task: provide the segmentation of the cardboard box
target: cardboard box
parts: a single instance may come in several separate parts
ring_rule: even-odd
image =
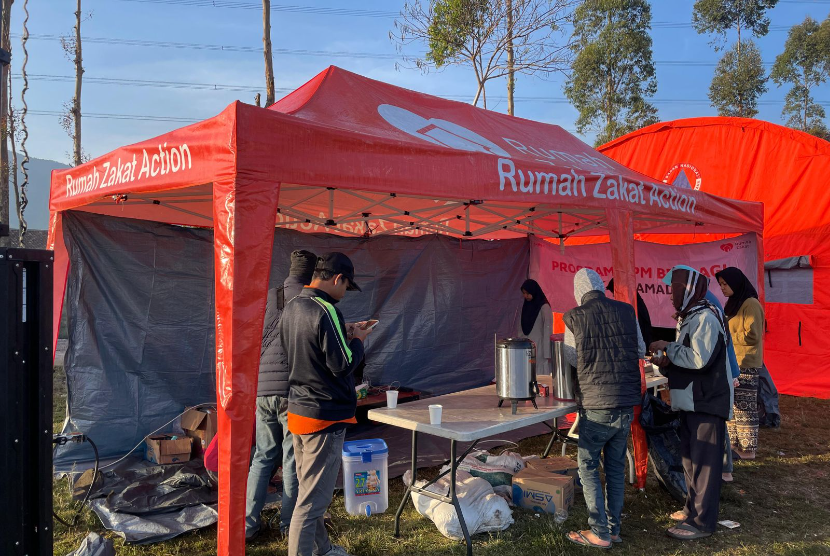
[[[164,434],[162,435],[155,435],[148,438],[145,443],[146,448],[145,457],[148,461],[159,464],[179,463],[189,461],[191,458],[193,439],[189,437],[184,437]]]
[[[513,477],[513,502],[517,506],[537,512],[553,514],[557,509],[562,508],[568,510],[572,507],[574,499],[574,485],[572,476],[527,467]]]
[[[574,488],[576,493],[583,491],[579,475],[577,462],[567,457],[553,457],[555,458],[535,459],[527,460],[526,465],[535,469],[571,476],[574,480]]]
[[[217,433],[217,414],[213,411],[209,409],[190,409],[183,414],[181,418],[181,426],[186,435],[197,440],[193,445],[193,453],[194,457],[198,457],[202,455],[211,441]]]

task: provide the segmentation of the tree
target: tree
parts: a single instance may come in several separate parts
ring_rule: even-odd
[[[424,0],[426,7],[418,0],[413,0],[405,4],[390,36],[402,54],[405,47],[415,43],[427,45],[426,55],[411,57],[404,54],[404,59],[420,70],[439,69],[452,65],[471,66],[476,77],[476,93],[472,103],[476,106],[480,97],[486,109],[486,83],[493,79],[508,76],[508,112],[513,113],[512,100],[516,74],[547,76],[554,72],[564,72],[570,64],[569,45],[556,42],[563,24],[568,21],[573,0]]]
[[[744,60],[742,30],[749,30],[756,37],[762,37],[768,33],[770,20],[765,13],[777,4],[779,0],[696,0],[693,9],[693,27],[701,34],[706,33],[715,35],[713,42],[716,51],[724,48],[728,31],[734,28],[737,33],[737,42],[724,56],[717,65],[709,93],[709,98],[722,116],[729,115],[744,117],[751,117],[757,114],[757,98],[767,90],[763,82],[763,63],[757,48],[750,40],[746,50],[747,60]]]
[[[576,55],[570,76],[565,86],[565,94],[580,114],[575,125],[580,133],[590,130],[599,132],[594,145],[600,145],[624,134],[657,121],[657,109],[645,99],[656,94],[657,87],[650,34],[651,14],[648,0],[587,0],[575,10],[573,51]]]
[[[735,45],[725,53],[722,59],[718,62],[708,95],[710,100],[720,116],[746,117],[751,118],[758,114],[757,103],[760,96],[767,91],[765,72],[760,52],[752,40],[744,43],[743,54],[738,55],[739,45]]]
[[[693,9],[693,25],[699,34],[715,34],[716,51],[723,48],[722,43],[725,39],[728,31],[734,27],[737,32],[737,39],[740,50],[742,28],[751,31],[754,36],[759,38],[766,35],[769,30],[769,19],[766,15],[767,10],[772,9],[777,4],[778,0],[696,0]]]
[[[73,63],[75,67],[75,93],[69,104],[64,104],[65,111],[61,117],[61,124],[73,142],[73,149],[72,162],[75,167],[84,163],[88,158],[82,150],[81,133],[81,123],[82,119],[81,108],[82,77],[84,72],[82,54],[81,27],[82,19],[81,0],[77,0],[75,13],[76,23],[74,29],[74,36],[61,37],[61,43],[65,54]]]
[[[270,16],[271,9],[270,4],[270,0],[263,0],[263,36],[265,67],[266,93],[266,100],[265,107],[272,105],[275,101],[275,86],[273,69]]]
[[[8,128],[7,115],[8,100],[6,86],[10,81],[10,74],[9,67],[4,64],[0,70],[0,81],[3,85],[0,89],[0,136],[0,224],[8,226],[10,222],[9,213],[9,172],[7,133]],[[10,53],[10,16],[13,0],[0,0],[0,25],[2,29],[0,33],[0,48]],[[10,246],[9,236],[0,233],[0,247]]]
[[[815,102],[810,91],[825,82],[830,75],[830,16],[825,21],[824,27],[808,15],[803,22],[791,28],[782,53],[777,56],[769,77],[780,87],[786,83],[793,85],[786,97],[782,115],[786,117],[788,126],[825,138],[829,130],[824,123],[825,111],[823,107]]]

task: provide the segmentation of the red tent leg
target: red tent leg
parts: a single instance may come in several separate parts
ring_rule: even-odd
[[[630,211],[613,210],[607,209],[606,214],[608,225],[611,248],[614,279],[614,295],[615,299],[629,303],[636,309],[636,300],[637,284],[634,255],[634,239],[633,216]],[[639,424],[640,407],[635,407],[634,422],[632,426],[632,434],[636,475],[636,486],[641,489],[645,487],[647,472],[648,453],[645,433]],[[646,385],[643,363],[640,367],[641,385],[641,393],[645,393]]]
[[[279,192],[279,184],[246,181],[241,183],[239,177],[227,181],[214,183],[214,225],[216,320],[216,383],[218,408],[219,494],[218,551],[219,556],[237,556],[245,553],[245,532],[246,488],[251,440],[255,419],[255,401],[263,324],[273,245],[274,230]]]

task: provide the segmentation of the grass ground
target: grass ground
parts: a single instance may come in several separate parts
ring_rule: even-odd
[[[647,554],[716,556],[780,555],[785,556],[830,555],[830,401],[784,396],[781,400],[782,426],[779,430],[761,429],[758,460],[736,462],[735,482],[723,488],[720,518],[738,521],[742,527],[733,530],[721,529],[710,539],[682,543],[666,537],[663,531],[672,524],[667,515],[679,507],[650,477],[645,494],[628,487],[623,518],[623,544],[613,547],[613,553],[634,555]],[[332,539],[357,556],[465,555],[464,545],[442,537],[430,521],[419,516],[410,504],[404,514],[401,539],[391,537],[394,511],[404,491],[401,479],[393,479],[390,488],[390,509],[388,513],[367,518],[346,515],[342,496],[337,495],[331,508],[335,525]],[[474,553],[479,556],[548,555],[583,555],[587,550],[569,543],[563,536],[568,530],[587,527],[584,501],[577,495],[575,506],[564,524],[558,527],[549,516],[514,510],[515,524],[502,533],[474,537]],[[213,527],[152,546],[130,546],[105,530],[91,511],[83,509],[78,525],[71,529],[55,523],[55,554],[63,555],[76,548],[89,531],[94,531],[114,539],[118,556],[206,556],[216,553],[216,531]],[[287,545],[273,530],[266,530],[246,552],[251,556],[270,556],[287,554]],[[55,510],[66,520],[77,507],[70,501],[66,481],[55,482]],[[61,373],[56,373],[55,421],[57,427],[63,420],[65,390]],[[534,437],[520,442],[521,454],[541,453],[548,437]]]

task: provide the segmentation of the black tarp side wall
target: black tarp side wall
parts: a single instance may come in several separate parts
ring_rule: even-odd
[[[147,434],[172,419],[187,406],[215,400],[213,237],[211,231],[76,212],[64,213],[65,237],[71,263],[68,290],[69,346],[65,361],[71,429],[86,432],[96,441],[103,458],[125,454]],[[411,238],[392,236],[360,239],[276,229],[270,287],[279,286],[287,275],[291,250],[342,251],[352,258],[362,292],[349,292],[339,306],[348,322],[376,317],[381,321],[368,341],[366,375],[375,385],[398,381],[405,386],[440,394],[483,385],[493,378],[494,338],[513,335],[522,298],[519,287],[527,276],[530,249],[526,239],[495,241],[459,239],[433,235]],[[56,459],[56,464],[89,458],[84,446],[66,445]]]

